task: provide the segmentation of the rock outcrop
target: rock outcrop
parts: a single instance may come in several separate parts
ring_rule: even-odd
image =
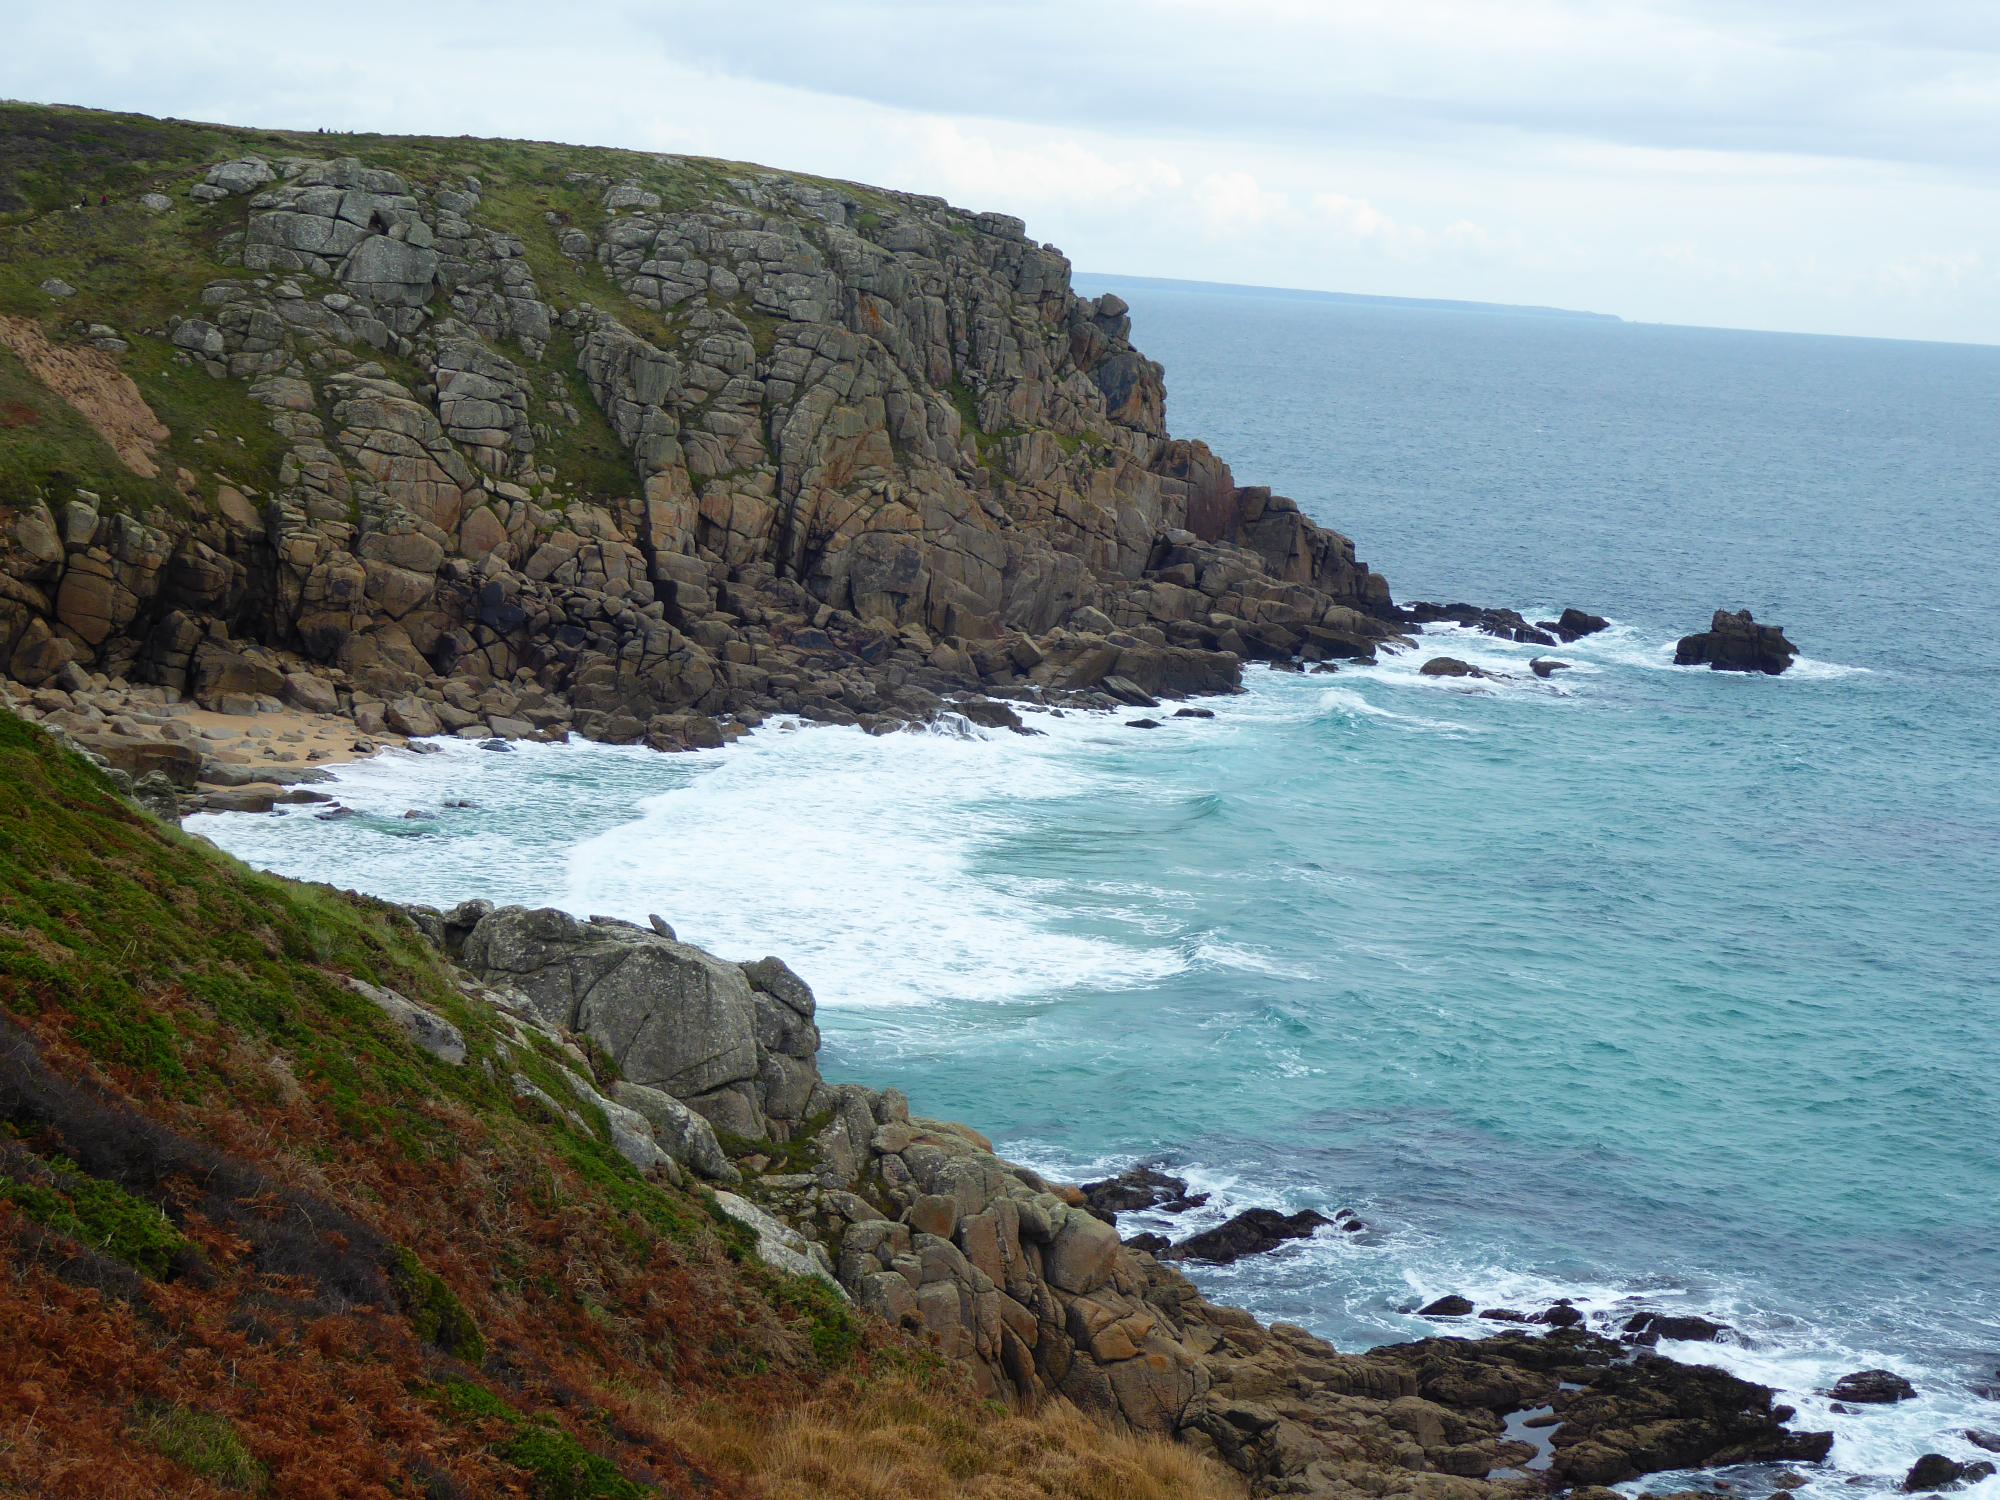
[[[879,728],[936,716],[961,692],[1130,703],[1234,689],[1245,659],[1367,659],[1404,627],[1383,580],[1287,498],[1241,485],[1204,445],[1168,435],[1162,370],[1133,349],[1125,303],[1074,295],[1067,261],[1006,215],[966,213],[930,198],[669,158],[606,157],[603,174],[569,171],[557,196],[570,207],[527,222],[471,174],[421,180],[371,160],[254,155],[212,165],[192,185],[191,257],[215,257],[199,300],[153,331],[182,378],[210,381],[263,418],[271,460],[215,451],[176,473],[174,502],[136,510],[84,493],[0,497],[0,671],[33,688],[68,671],[164,687],[206,704],[313,699],[407,734],[580,734],[671,749],[711,743],[776,711]]]
[[[1713,670],[1751,672],[1779,675],[1790,667],[1798,649],[1785,637],[1780,627],[1756,623],[1748,610],[1734,612],[1716,610],[1709,631],[1683,636],[1677,643],[1674,664],[1684,666],[1706,665]]]
[[[760,1255],[779,1268],[832,1279],[856,1305],[924,1339],[968,1371],[981,1394],[1024,1409],[1057,1395],[1142,1432],[1177,1436],[1244,1473],[1256,1494],[1506,1500],[1540,1491],[1532,1446],[1505,1436],[1505,1416],[1548,1405],[1555,1412],[1549,1475],[1567,1484],[1607,1484],[1665,1468],[1757,1461],[1813,1462],[1826,1456],[1829,1434],[1792,1434],[1768,1391],[1714,1369],[1675,1364],[1577,1327],[1481,1340],[1435,1339],[1348,1356],[1304,1331],[1213,1304],[1163,1258],[1121,1242],[1110,1219],[1121,1209],[1190,1207],[1185,1182],[1143,1168],[1080,1191],[1003,1159],[972,1129],[912,1115],[902,1094],[823,1080],[810,989],[777,959],[730,964],[653,927],[470,902],[447,913],[416,910],[419,925],[464,968],[476,991],[564,1053],[569,1098],[603,1110],[629,1159],[732,1181],[721,1210],[754,1229]],[[1333,1221],[1252,1213],[1249,1229],[1283,1238]],[[592,1060],[618,1076],[604,1093],[590,1079]]]

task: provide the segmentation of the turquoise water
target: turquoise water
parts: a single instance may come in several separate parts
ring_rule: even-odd
[[[677,757],[591,746],[385,757],[343,773],[340,796],[377,818],[205,817],[192,825],[261,865],[422,900],[485,896],[674,921],[685,935],[737,956],[782,952],[822,995],[828,1073],[906,1088],[918,1109],[977,1122],[1015,1155],[1067,1174],[1162,1156],[1217,1193],[1212,1215],[1254,1203],[1357,1208],[1373,1227],[1204,1274],[1211,1292],[1359,1346],[1431,1331],[1401,1309],[1447,1291],[1528,1308],[1564,1294],[1607,1316],[1627,1297],[1724,1317],[1742,1341],[1676,1350],[1770,1381],[1836,1433],[1837,1475],[1895,1479],[1924,1450],[1978,1457],[1959,1429],[2000,1426],[2000,1405],[1973,1392],[2000,1367],[2000,654],[1990,578],[2000,559],[2000,352],[1335,305],[1134,286],[1135,341],[1169,368],[1170,419],[1353,536],[1402,597],[1460,597],[1540,613],[1572,603],[1613,617],[1615,629],[1554,654],[1576,666],[1545,684],[1525,672],[1530,649],[1456,631],[1378,666],[1313,677],[1258,671],[1215,720],[1134,732],[1119,715],[1042,718],[1045,737],[770,728],[722,753]],[[1807,659],[1776,681],[1671,668],[1671,641],[1721,604],[1785,624]],[[1924,1393],[1900,1408],[1832,1417],[1822,1387],[1864,1363],[1900,1368]],[[1437,649],[1511,675],[1485,684],[1422,679],[1415,667]],[[482,805],[410,825],[399,814],[460,794]]]

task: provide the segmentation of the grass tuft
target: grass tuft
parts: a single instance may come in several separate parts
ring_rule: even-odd
[[[182,1405],[147,1404],[138,1411],[134,1430],[138,1441],[196,1475],[224,1488],[255,1492],[266,1487],[266,1471],[247,1448],[233,1426],[223,1418]]]

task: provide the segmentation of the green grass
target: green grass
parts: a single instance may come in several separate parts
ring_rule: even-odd
[[[136,1415],[133,1432],[139,1441],[191,1472],[223,1488],[256,1492],[264,1488],[267,1476],[264,1467],[252,1455],[230,1423],[220,1417],[178,1404],[144,1406]]]
[[[458,1421],[472,1423],[495,1421],[513,1425],[519,1421],[518,1413],[509,1403],[484,1387],[467,1380],[454,1377],[441,1382],[433,1394],[440,1405]]]
[[[0,714],[0,938],[0,1004],[21,1017],[58,1013],[72,1039],[96,1059],[172,1098],[222,1101],[240,1084],[217,1060],[237,1037],[255,1038],[287,1056],[291,1072],[358,1147],[371,1143],[419,1161],[449,1158],[459,1141],[435,1105],[454,1102],[518,1141],[533,1131],[534,1148],[570,1165],[588,1193],[634,1236],[656,1233],[686,1245],[705,1233],[702,1214],[686,1197],[642,1178],[612,1147],[601,1115],[582,1133],[514,1096],[504,1080],[516,1068],[587,1115],[552,1062],[525,1050],[497,1061],[496,1023],[460,995],[412,924],[380,903],[252,872],[204,842],[161,825],[120,800],[102,774],[11,713]],[[467,1038],[470,1064],[456,1069],[429,1057],[340,980],[345,973],[397,990],[450,1019]]]
[[[537,464],[555,468],[562,499],[577,498],[601,502],[638,494],[640,486],[636,465],[616,436],[576,364],[575,340],[569,331],[558,327],[552,337],[546,363],[563,378],[567,402],[579,413],[577,422],[560,421],[551,413],[538,381],[531,416],[538,425]],[[545,440],[538,433],[544,423],[551,433]]]
[[[484,1387],[455,1376],[440,1383],[431,1395],[453,1420],[465,1425],[499,1424],[510,1432],[493,1450],[500,1458],[529,1474],[532,1493],[540,1500],[641,1500],[655,1491],[625,1478],[613,1462],[590,1451],[569,1434],[545,1419],[526,1419],[511,1403]]]
[[[553,1426],[536,1424],[527,1426],[498,1450],[500,1456],[528,1473],[536,1500],[641,1500],[655,1491],[626,1479],[611,1461],[588,1451],[574,1437]]]
[[[424,1341],[475,1367],[485,1356],[485,1342],[470,1313],[437,1275],[427,1269],[413,1252],[400,1248],[395,1252],[393,1276],[397,1294],[414,1329]]]
[[[815,1358],[823,1369],[834,1370],[846,1365],[861,1348],[863,1336],[861,1323],[848,1302],[830,1285],[818,1277],[782,1276],[772,1298],[778,1306],[804,1319],[808,1325],[808,1339]]]
[[[40,1161],[49,1181],[32,1181],[0,1171],[0,1201],[10,1202],[26,1216],[48,1228],[155,1278],[166,1276],[176,1258],[188,1248],[186,1241],[158,1209],[142,1202],[114,1184],[89,1175],[65,1160],[53,1158]]]

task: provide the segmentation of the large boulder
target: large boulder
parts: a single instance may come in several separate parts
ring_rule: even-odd
[[[624,1081],[678,1099],[718,1129],[751,1139],[785,1135],[803,1117],[819,1078],[813,1060],[818,1044],[810,990],[776,959],[744,968],[635,924],[605,919],[583,921],[557,910],[510,907],[485,912],[472,921],[459,949],[460,960],[479,977],[521,993],[544,1021],[586,1037],[614,1061]],[[696,1139],[675,1154],[706,1176],[725,1176],[716,1154]]]
[[[1788,669],[1799,652],[1778,627],[1756,623],[1748,610],[1733,612],[1716,610],[1709,631],[1684,636],[1677,644],[1674,664],[1684,666],[1706,665],[1713,670],[1762,673],[1776,676]]]

